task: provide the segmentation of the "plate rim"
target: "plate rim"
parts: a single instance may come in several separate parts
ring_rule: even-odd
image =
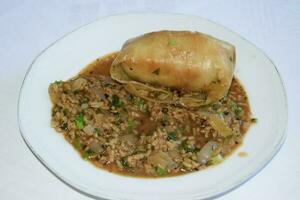
[[[97,18],[70,31],[60,37],[52,42],[39,53],[35,56],[33,60],[27,68],[26,72],[21,84],[19,91],[17,107],[17,119],[19,131],[22,138],[26,145],[32,153],[48,171],[65,184],[76,191],[82,194],[92,198],[99,199],[122,199],[127,200],[129,198],[124,198],[119,195],[110,195],[106,194],[101,191],[101,196],[95,195],[85,191],[77,185],[73,183],[66,178],[64,176],[47,165],[47,163],[39,154],[30,143],[27,139],[22,128],[20,113],[20,103],[22,98],[23,92],[23,86],[26,81],[31,70],[35,63],[46,51],[57,43],[73,33],[85,27],[94,23],[114,17],[119,17],[133,15],[160,15],[169,16],[167,15],[187,17],[203,20],[218,26],[230,32],[241,39],[249,44],[262,54],[271,62],[274,68],[279,79],[284,101],[284,111],[285,109],[284,117],[283,128],[280,139],[275,146],[274,149],[262,163],[254,170],[246,176],[222,189],[223,191],[221,192],[214,190],[206,196],[202,196],[199,194],[187,196],[192,198],[190,199],[211,199],[219,197],[239,187],[252,178],[268,165],[277,154],[283,145],[287,137],[288,117],[289,116],[287,96],[285,84],[279,71],[277,67],[270,57],[259,47],[231,29],[216,22],[198,15],[178,13],[174,12],[124,12]]]

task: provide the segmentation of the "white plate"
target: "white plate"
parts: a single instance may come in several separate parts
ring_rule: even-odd
[[[201,199],[220,195],[238,186],[253,176],[269,162],[279,149],[285,138],[284,130],[286,126],[287,116],[287,109],[285,93],[280,77],[273,63],[257,48],[247,41],[231,31],[221,26],[198,17],[170,14],[146,13],[148,14],[128,14],[109,17],[101,19],[82,27],[59,40],[41,53],[33,62],[25,77],[19,99],[18,113],[20,130],[25,141],[32,151],[46,167],[66,183],[80,191],[91,196],[112,199],[144,200],[161,199],[184,200],[193,199]],[[147,32],[161,30],[163,29],[200,31],[229,42],[236,46],[237,61],[235,74],[241,81],[247,91],[254,116],[258,118],[258,123],[250,129],[245,138],[244,143],[230,158],[220,165],[201,171],[171,178],[152,179],[134,178],[116,175],[97,168],[82,159],[60,134],[50,127],[50,116],[51,105],[48,94],[48,85],[55,80],[65,80],[75,75],[83,67],[97,58],[110,52],[120,49],[122,44],[128,39]],[[247,152],[248,156],[241,158],[237,155],[240,151]]]

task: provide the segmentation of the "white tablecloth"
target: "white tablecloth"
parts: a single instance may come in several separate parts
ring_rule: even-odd
[[[168,1],[151,0],[147,1],[123,0],[114,1],[110,0],[56,0],[48,1],[26,0],[0,0],[0,7],[0,199],[41,199],[72,200],[89,198],[75,191],[63,183],[54,176],[37,160],[26,146],[19,133],[17,121],[17,100],[21,82],[30,63],[38,53],[54,41],[70,31],[97,18],[113,14],[138,11],[149,11],[172,12],[198,15],[224,25],[245,37],[263,50],[275,62],[282,76],[288,96],[289,113],[288,136],[282,148],[275,158],[258,174],[250,180],[235,190],[219,198],[224,200],[245,199],[271,199],[276,200],[286,199],[293,200],[300,199],[300,128],[299,108],[300,98],[300,41],[300,1],[285,0],[275,1],[267,0],[263,1],[257,0],[246,1],[230,0],[204,0],[182,1],[178,0]]]

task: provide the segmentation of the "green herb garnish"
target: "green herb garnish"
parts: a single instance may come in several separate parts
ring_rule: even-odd
[[[83,113],[78,114],[75,118],[75,125],[77,129],[83,129],[85,125]]]
[[[69,113],[69,110],[66,108],[63,109],[63,113],[66,117]]]
[[[121,101],[120,100],[118,96],[116,95],[112,95],[112,98],[111,105],[117,108],[123,107],[124,103]]]
[[[232,109],[236,115],[240,115],[242,112],[244,110],[235,103],[232,104]]]
[[[82,98],[84,99],[80,100],[80,104],[85,104],[89,102],[89,99],[87,98]]]
[[[178,131],[182,133],[186,132],[186,129],[184,127],[180,127],[179,126]]]
[[[101,129],[99,128],[94,128],[94,132],[98,135],[102,134],[101,133]]]
[[[83,152],[82,154],[82,158],[85,159],[89,159],[90,157],[91,156],[95,154],[93,151],[89,149],[89,150]]]
[[[51,116],[54,117],[56,113],[56,111],[54,110],[52,110]]]
[[[168,115],[164,114],[160,120],[160,122],[162,126],[166,126],[168,123]]]
[[[122,157],[120,160],[121,163],[124,168],[129,168],[130,167],[128,162],[128,158],[126,157]]]
[[[95,112],[97,114],[103,113],[103,110],[101,108],[97,108]]]
[[[172,45],[173,46],[177,44],[176,40],[172,39],[174,40],[170,40],[169,42],[169,45]]]
[[[167,140],[169,141],[172,140],[176,140],[177,139],[176,132],[174,131],[170,132],[169,132],[167,136]]]
[[[166,174],[166,170],[162,168],[157,166],[156,168],[155,166],[155,171],[158,176],[162,176]]]
[[[127,96],[127,100],[133,103],[134,101],[134,96],[130,94]]]
[[[64,130],[67,130],[68,129],[68,125],[67,122],[63,122],[60,124],[60,128]]]
[[[218,155],[211,157],[211,158],[208,164],[211,165],[217,164],[221,162],[222,162],[223,158],[221,154],[218,154]]]
[[[79,94],[80,92],[80,90],[74,90],[73,93],[75,95]]]
[[[160,71],[160,68],[155,69],[152,73],[158,75],[159,75]]]
[[[75,149],[80,150],[82,149],[82,146],[79,140],[77,138],[75,141],[74,139],[73,145]]]
[[[141,111],[145,111],[146,109],[146,105],[143,99],[137,98],[135,98],[133,104]]]
[[[200,149],[199,148],[191,147],[188,145],[186,140],[185,140],[183,141],[182,141],[179,147],[179,149],[181,149],[185,151],[187,154],[189,152],[194,153],[199,151]]]
[[[61,81],[55,81],[54,84],[59,85],[64,81],[59,80]]]
[[[138,124],[138,122],[134,120],[129,119],[127,122],[127,124],[128,128],[132,129],[136,128],[136,127]]]
[[[105,82],[103,86],[105,87],[112,88],[114,85],[112,83],[108,83],[108,81],[106,84]]]
[[[243,111],[241,107],[238,107],[234,110],[235,114],[240,115],[242,111]]]
[[[251,122],[256,123],[257,122],[257,118],[253,118],[252,117]]]

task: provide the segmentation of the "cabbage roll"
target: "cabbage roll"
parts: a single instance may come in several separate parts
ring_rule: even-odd
[[[186,31],[160,31],[145,34],[127,41],[112,64],[110,72],[112,78],[122,83],[127,84],[130,91],[150,100],[165,101],[169,102],[174,101],[178,101],[184,104],[189,104],[204,105],[212,102],[217,101],[225,96],[231,84],[235,63],[235,47],[228,43],[217,39],[203,33]],[[183,91],[185,95],[183,95],[174,100],[171,90],[161,88],[168,88]],[[150,91],[155,91],[157,95],[148,95]]]

